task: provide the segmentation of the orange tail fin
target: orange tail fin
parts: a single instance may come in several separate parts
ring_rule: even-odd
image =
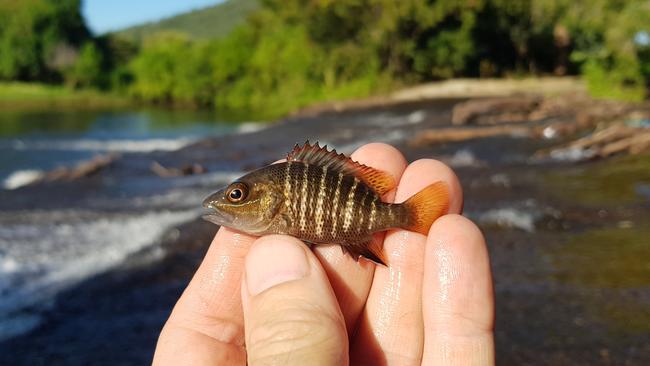
[[[427,235],[432,223],[439,217],[443,215],[447,212],[449,205],[449,194],[446,182],[438,181],[428,186],[413,196],[403,203],[406,207],[409,217],[408,223],[404,227],[405,229]]]

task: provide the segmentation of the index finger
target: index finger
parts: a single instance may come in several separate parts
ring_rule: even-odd
[[[244,344],[244,327],[240,288],[244,259],[255,237],[237,232],[221,226],[210,247],[203,261],[175,306],[160,335],[154,357],[154,365],[209,364],[246,364],[246,355]]]

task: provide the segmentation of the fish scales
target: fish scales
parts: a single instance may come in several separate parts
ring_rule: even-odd
[[[328,229],[333,237],[338,226],[339,214],[340,199],[342,186],[342,181],[344,176],[341,172],[337,172],[336,177],[336,183],[333,187],[334,191],[334,195],[332,201],[333,208],[331,209],[330,214],[331,221],[327,224]]]
[[[351,230],[353,223],[367,221],[371,211],[367,197],[373,197],[378,200],[378,196],[365,185],[353,176],[346,176],[331,170],[309,164],[291,163],[289,180],[292,187],[289,192],[288,200],[295,200],[297,209],[290,213],[291,221],[299,224],[290,226],[286,233],[292,235],[304,238],[304,240],[316,243],[320,242],[333,241],[341,237],[352,242],[366,239],[376,227],[361,225],[354,225],[354,230]],[[388,205],[382,204],[376,207],[376,211],[390,209]],[[284,175],[287,169],[279,167],[280,174]],[[278,179],[284,182],[287,177],[278,175]],[[305,225],[307,221],[315,224]],[[279,165],[290,163],[280,163]]]
[[[250,173],[211,195],[204,202],[204,207],[214,210],[212,214],[204,216],[209,221],[254,235],[277,234],[288,234],[313,244],[336,243],[355,258],[362,256],[381,264],[387,264],[380,244],[372,239],[372,233],[393,228],[401,228],[426,234],[433,221],[448,209],[448,196],[446,184],[442,182],[430,184],[405,202],[397,204],[382,202],[381,195],[396,187],[394,179],[388,174],[355,162],[343,155],[319,146],[307,143],[302,146],[296,146],[284,162],[273,164]]]

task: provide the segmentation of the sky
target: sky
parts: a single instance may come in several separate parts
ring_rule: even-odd
[[[224,0],[82,0],[82,12],[88,26],[94,34],[102,34],[107,32],[124,28],[146,22],[154,21],[196,9],[213,5],[221,2]]]

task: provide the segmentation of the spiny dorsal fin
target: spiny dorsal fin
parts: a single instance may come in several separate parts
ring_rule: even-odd
[[[320,147],[318,143],[310,145],[308,141],[302,146],[296,145],[292,151],[287,155],[287,161],[303,162],[319,166],[326,166],[330,169],[355,176],[366,184],[374,191],[381,196],[395,187],[395,181],[393,177],[387,173],[367,166],[354,161],[343,154],[338,154],[336,150],[328,151],[327,146]]]

